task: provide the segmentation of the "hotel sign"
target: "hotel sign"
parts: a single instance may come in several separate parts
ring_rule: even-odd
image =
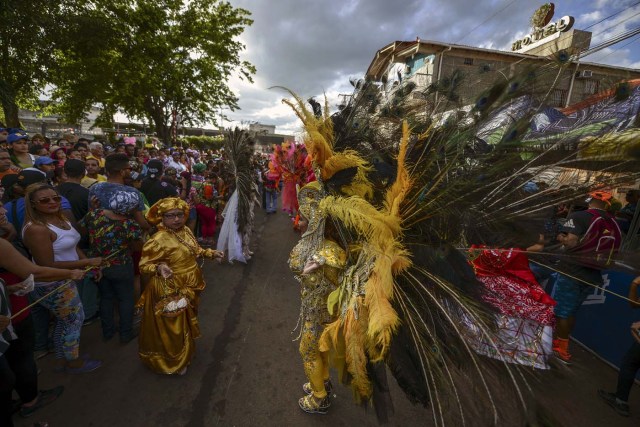
[[[532,33],[512,43],[511,51],[518,51],[523,52],[559,37],[560,33],[570,30],[573,26],[574,22],[574,18],[570,16],[564,16],[557,21],[550,23],[543,27],[535,28]]]

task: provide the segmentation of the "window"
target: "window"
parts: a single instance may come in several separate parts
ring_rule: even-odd
[[[565,105],[566,100],[567,96],[567,90],[561,89],[554,89],[551,94],[551,105],[553,106],[560,107],[564,107]]]
[[[586,79],[584,83],[584,94],[587,95],[592,95],[598,92],[599,90],[599,81],[594,79]]]
[[[465,58],[464,61],[464,65],[473,65],[474,61],[473,58]]]

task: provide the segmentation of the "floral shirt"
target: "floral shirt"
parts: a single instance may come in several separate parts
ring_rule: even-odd
[[[124,220],[116,220],[108,218],[101,209],[91,211],[80,221],[80,225],[86,228],[88,232],[90,247],[87,252],[90,257],[107,257],[116,252],[118,253],[108,260],[110,265],[121,265],[133,262],[129,248],[128,242],[142,239],[142,230],[135,220],[128,218]]]

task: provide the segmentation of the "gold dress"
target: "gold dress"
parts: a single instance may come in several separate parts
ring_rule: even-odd
[[[172,374],[180,372],[189,365],[195,349],[194,339],[200,336],[197,314],[200,293],[205,287],[201,269],[197,262],[198,257],[213,258],[215,251],[201,248],[190,230],[186,227],[174,232],[159,225],[159,230],[144,244],[140,265],[141,274],[149,275],[150,279],[137,305],[143,309],[139,341],[139,355],[144,364],[154,371],[163,374]],[[166,316],[156,305],[168,295],[184,297],[190,302],[185,309],[175,316]],[[163,263],[167,264],[173,272],[173,277],[167,280],[156,274],[157,265]]]
[[[300,317],[301,331],[299,351],[303,361],[305,371],[315,398],[322,399],[327,395],[324,384],[329,378],[329,372],[328,353],[319,351],[319,339],[325,325],[332,320],[327,307],[327,299],[330,293],[336,289],[339,284],[346,262],[346,253],[338,244],[328,239],[324,239],[319,249],[312,254],[305,254],[305,247],[308,243],[303,238],[293,249],[290,254],[289,265],[301,285],[301,310]],[[301,274],[307,261],[314,261],[321,266],[308,274]]]

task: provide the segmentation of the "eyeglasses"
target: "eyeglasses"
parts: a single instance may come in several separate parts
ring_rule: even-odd
[[[53,196],[51,197],[44,197],[37,200],[37,203],[41,204],[60,203],[61,201],[61,197],[59,196]]]
[[[178,213],[171,213],[163,214],[163,218],[166,219],[174,219],[176,218],[181,219],[185,217],[185,216],[184,212],[180,212]]]

